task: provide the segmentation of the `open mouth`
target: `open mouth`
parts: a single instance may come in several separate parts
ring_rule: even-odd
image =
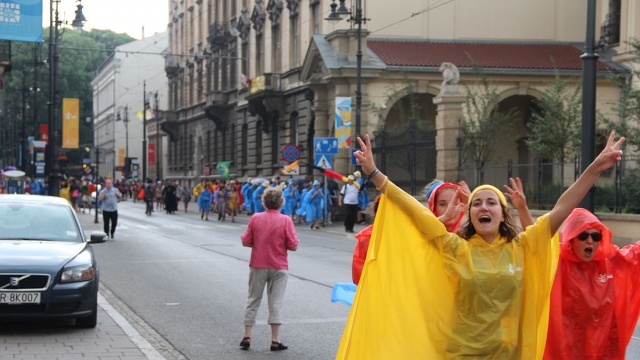
[[[588,247],[584,249],[585,254],[589,256],[593,254],[593,249],[589,247]]]
[[[484,223],[489,223],[491,222],[491,218],[487,216],[482,216],[479,218],[479,222],[483,224]]]

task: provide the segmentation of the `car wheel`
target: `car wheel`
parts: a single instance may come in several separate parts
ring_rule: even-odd
[[[97,324],[97,303],[94,307],[92,315],[88,316],[89,317],[77,318],[76,321],[76,327],[81,328],[95,328]]]

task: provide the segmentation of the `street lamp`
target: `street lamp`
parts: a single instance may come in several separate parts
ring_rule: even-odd
[[[59,32],[59,26],[63,23],[59,19],[59,15],[58,6],[61,0],[50,0],[50,19],[49,42],[49,55],[50,99],[48,103],[48,142],[46,154],[46,171],[48,174],[48,194],[52,196],[59,196],[60,192],[60,181],[61,177],[58,155],[58,138],[57,134],[58,128],[58,105],[59,99],[57,87],[58,68],[59,52],[58,54]],[[79,5],[79,11],[76,11],[76,19],[74,19],[73,24],[81,28],[84,17],[78,21],[78,16],[82,15],[80,3]]]
[[[355,118],[355,136],[356,138],[360,136],[361,126],[361,114],[362,94],[361,90],[362,82],[361,76],[362,70],[362,23],[366,24],[369,19],[363,17],[363,9],[362,0],[355,0],[355,11],[349,10],[345,5],[345,0],[339,0],[340,5],[336,4],[336,0],[332,0],[330,15],[324,19],[334,24],[342,20],[342,16],[348,16],[347,21],[348,21],[356,25],[357,45],[356,60],[356,77]],[[354,145],[356,149],[360,147],[356,140]]]

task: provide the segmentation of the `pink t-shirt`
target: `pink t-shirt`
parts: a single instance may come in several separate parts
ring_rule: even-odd
[[[245,232],[241,237],[243,245],[252,247],[252,251],[249,266],[252,268],[275,269],[288,269],[288,265],[287,250],[293,249],[298,245],[299,241],[296,234],[294,224],[290,217],[281,214],[276,210],[267,210],[264,212],[255,214],[251,217],[247,228]]]

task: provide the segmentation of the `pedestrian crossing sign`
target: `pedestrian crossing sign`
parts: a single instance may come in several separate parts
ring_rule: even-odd
[[[315,155],[315,165],[324,169],[332,169],[331,156],[325,155]]]

